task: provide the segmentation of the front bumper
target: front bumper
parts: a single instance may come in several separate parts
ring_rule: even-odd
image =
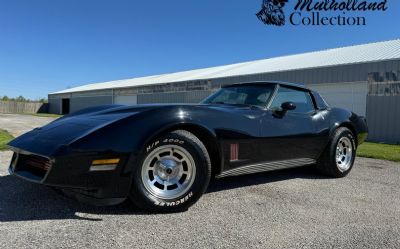
[[[13,175],[28,181],[53,187],[63,190],[67,196],[74,197],[80,201],[97,205],[110,205],[119,203],[126,199],[129,194],[132,176],[132,167],[136,157],[129,154],[101,153],[84,154],[67,156],[56,158],[36,154],[16,148],[11,148],[14,152],[9,168],[9,173]],[[98,159],[110,158],[111,157],[117,157],[121,159],[115,169],[104,171],[89,171],[93,160]]]

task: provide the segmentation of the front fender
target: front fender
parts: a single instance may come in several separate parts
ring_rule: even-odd
[[[158,136],[176,127],[179,127],[183,125],[197,127],[206,130],[210,135],[216,139],[215,132],[208,127],[199,120],[194,118],[192,114],[180,108],[165,108],[167,107],[141,113],[121,119],[97,130],[93,131],[89,134],[70,144],[71,149],[81,151],[89,152],[94,151],[98,152],[109,151],[120,153],[140,153],[145,145]]]

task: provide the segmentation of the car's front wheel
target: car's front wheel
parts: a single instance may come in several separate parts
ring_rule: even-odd
[[[144,210],[160,212],[173,212],[186,210],[200,198],[205,191],[210,180],[211,172],[211,165],[208,153],[202,142],[194,135],[187,131],[181,130],[177,130],[159,138],[153,141],[148,145],[138,161],[139,163],[135,167],[130,198],[136,206]]]
[[[353,133],[349,129],[344,127],[339,127],[335,132],[331,141],[320,158],[317,167],[319,171],[327,175],[334,177],[343,177],[347,175],[351,170],[353,166],[355,160],[356,154],[356,142]]]

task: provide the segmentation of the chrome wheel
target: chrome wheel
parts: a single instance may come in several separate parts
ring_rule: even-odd
[[[142,181],[145,187],[150,193],[159,198],[166,199],[172,199],[180,197],[188,191],[194,182],[196,171],[196,167],[193,158],[187,150],[179,146],[173,145],[165,145],[157,148],[148,155],[144,161],[142,168],[141,175]]]
[[[351,140],[347,137],[342,137],[339,141],[336,148],[336,164],[341,172],[343,172],[347,171],[351,167],[353,154],[353,149]]]

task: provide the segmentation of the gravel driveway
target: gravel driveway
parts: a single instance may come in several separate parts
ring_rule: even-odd
[[[0,114],[0,128],[8,131],[14,136],[18,136],[37,127],[43,126],[44,125],[54,120],[56,118],[44,117],[39,117],[31,115],[27,115],[7,114]]]
[[[62,197],[49,188],[20,180],[7,174],[7,167],[11,152],[0,152],[0,234],[1,248],[18,248],[29,247],[52,248],[99,248],[103,247],[132,248],[303,248],[400,248],[400,164],[385,161],[357,158],[355,167],[348,177],[341,179],[330,179],[319,176],[308,168],[302,168],[216,180],[211,184],[207,193],[188,212],[173,214],[148,214],[138,211],[127,202],[113,207],[93,207]]]

